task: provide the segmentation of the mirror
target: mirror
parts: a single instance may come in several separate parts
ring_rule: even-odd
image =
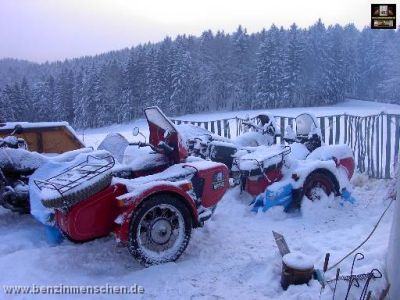
[[[133,131],[132,132],[133,136],[138,136],[140,131],[139,132],[139,128],[138,127],[134,127]]]

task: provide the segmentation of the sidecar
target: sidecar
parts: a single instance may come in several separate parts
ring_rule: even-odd
[[[177,128],[157,107],[149,107],[145,111],[150,131],[149,143],[136,143],[139,148],[150,148],[146,155],[149,162],[157,158],[158,163],[139,166],[133,163],[131,165],[107,170],[106,174],[111,174],[112,179],[111,184],[99,191],[84,188],[89,176],[93,175],[93,164],[67,169],[71,176],[60,175],[36,183],[42,191],[42,201],[45,206],[55,208],[55,220],[58,227],[70,240],[83,242],[114,233],[118,242],[127,246],[130,253],[144,265],[157,264],[176,260],[182,254],[189,242],[192,229],[203,225],[211,216],[228,187],[228,169],[223,164],[201,160],[187,161],[187,151]],[[99,178],[105,177],[102,167],[103,162],[96,162]],[[70,190],[71,183],[67,181],[70,176],[74,178],[73,186]],[[62,200],[54,202],[54,198]],[[117,177],[118,173],[125,176]],[[81,174],[74,177],[74,173]],[[107,159],[103,157],[104,164]],[[81,189],[83,193],[77,192]]]

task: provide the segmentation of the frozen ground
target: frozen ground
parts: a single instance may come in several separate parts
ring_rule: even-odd
[[[279,287],[281,260],[272,236],[272,229],[285,235],[291,250],[298,250],[310,255],[318,268],[322,268],[325,253],[330,251],[332,264],[364,239],[372,228],[381,212],[389,201],[382,199],[388,183],[384,181],[370,180],[362,176],[356,176],[353,181],[357,204],[340,206],[337,199],[325,199],[319,202],[304,201],[301,214],[286,214],[278,207],[266,213],[252,214],[247,206],[249,199],[240,196],[237,189],[230,190],[219,205],[214,216],[203,228],[194,230],[188,249],[177,262],[148,268],[143,268],[132,259],[126,248],[118,248],[112,237],[97,240],[83,244],[74,244],[68,241],[53,247],[46,242],[44,227],[29,216],[23,216],[0,209],[0,285],[101,285],[128,285],[139,284],[145,288],[143,299],[319,299],[320,286],[316,280],[309,285],[294,286],[285,291]],[[387,246],[392,213],[391,209],[372,238],[361,250],[366,258],[356,263],[355,273],[367,272],[374,268],[383,269]],[[385,285],[384,279],[370,284],[371,289],[378,291]],[[351,258],[339,266],[344,274],[350,272]],[[331,289],[327,288],[322,294],[322,299],[332,299]],[[342,299],[346,286],[341,284],[338,289],[337,299]],[[82,298],[106,299],[110,296],[89,296],[81,295]],[[354,299],[358,299],[361,289],[353,288]],[[46,298],[45,296],[28,296],[24,299]],[[132,299],[132,295],[115,297],[119,299]],[[327,277],[335,277],[335,271],[331,271]],[[10,297],[6,299],[23,299],[21,296]]]
[[[254,215],[249,211],[248,203],[250,199],[240,195],[237,189],[229,190],[220,203],[213,218],[202,228],[195,230],[188,248],[177,262],[148,268],[143,268],[133,260],[126,249],[117,247],[113,236],[82,244],[74,244],[68,241],[54,247],[47,242],[44,227],[30,216],[22,216],[0,208],[0,287],[7,285],[131,285],[138,284],[145,288],[144,299],[320,299],[320,285],[314,280],[310,285],[294,286],[283,292],[279,284],[281,260],[272,236],[272,230],[284,234],[291,249],[302,251],[313,259],[317,268],[322,268],[325,252],[331,252],[331,263],[335,262],[361,242],[368,234],[388,203],[384,198],[390,182],[382,180],[372,180],[357,174],[352,180],[356,205],[340,205],[338,199],[324,199],[318,202],[304,201],[301,214],[285,214],[279,206],[267,212]],[[355,273],[361,273],[377,268],[383,271],[390,229],[392,213],[391,208],[374,235],[360,250],[365,256],[364,260],[356,262]],[[359,112],[362,105],[363,114],[374,114],[386,108],[387,112],[400,113],[400,107],[352,100],[335,107],[311,109],[317,115]],[[146,124],[143,119],[132,123],[85,131],[85,141],[87,145],[96,147],[108,132],[121,132],[130,140],[135,140],[130,133],[133,126],[139,126],[146,135]],[[225,113],[221,115],[211,114],[196,116],[185,116],[181,119],[196,118],[206,120],[238,115],[238,113]],[[6,296],[6,299],[54,299],[54,296],[29,296]],[[286,115],[296,115],[305,109],[277,110],[271,113]],[[382,279],[371,283],[370,288],[376,292],[384,287],[386,280]],[[343,274],[349,274],[351,263],[351,257],[340,265]],[[75,296],[84,299],[109,299],[110,295]],[[346,288],[345,284],[339,284],[336,299],[342,299]],[[332,295],[329,287],[322,291],[322,299],[331,299]],[[353,299],[358,299],[362,289],[353,287]],[[119,295],[114,299],[135,299],[141,296]],[[326,274],[329,279],[336,275],[334,270]],[[0,300],[4,294],[0,290]],[[70,295],[63,298],[70,299]]]

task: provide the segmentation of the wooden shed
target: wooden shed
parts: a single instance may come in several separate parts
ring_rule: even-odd
[[[22,129],[21,133],[15,136],[25,139],[28,145],[29,150],[41,153],[61,153],[82,148],[86,146],[80,140],[74,131],[67,122],[42,122],[38,123],[20,122],[12,122],[8,123],[0,123],[0,138],[9,135],[13,132],[16,125],[20,125]]]

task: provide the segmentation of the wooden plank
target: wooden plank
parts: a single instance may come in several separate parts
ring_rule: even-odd
[[[384,115],[385,114],[381,113],[380,118],[381,122],[380,127],[381,125],[381,131],[380,138],[381,136],[380,145],[380,154],[381,152],[380,159],[380,178],[384,178],[384,173],[383,158],[384,144],[383,146],[384,134]]]
[[[284,117],[280,117],[280,133],[281,135],[280,144],[284,144],[284,139],[283,139],[285,131],[285,122]]]
[[[241,133],[242,120],[240,118],[236,117],[236,136],[239,136]]]
[[[329,123],[329,145],[332,145],[333,143],[333,117],[329,117],[328,119]]]
[[[336,116],[336,127],[335,140],[335,144],[339,144],[340,140],[341,126],[340,128],[341,122],[341,116]]]
[[[217,134],[221,136],[222,136],[222,131],[221,120],[217,120]]]
[[[348,117],[345,113],[344,115],[344,143],[347,144],[348,142]]]
[[[325,117],[320,117],[320,126],[322,135],[322,139],[324,143],[325,141]]]
[[[395,141],[394,150],[394,163],[396,163],[398,162],[400,147],[400,115],[397,115],[395,119],[395,136],[394,143]]]
[[[367,118],[365,117],[364,116],[361,120],[361,125],[362,129],[361,134],[361,144],[362,166],[362,172],[364,173],[366,170],[366,158],[367,158],[366,154],[367,146],[366,148],[367,138]]]
[[[229,123],[227,119],[224,119],[223,121],[224,133],[224,137],[230,138],[229,137]]]
[[[284,236],[283,235],[278,233],[274,231],[272,231],[274,238],[280,253],[282,257],[287,254],[291,252],[290,251]]]
[[[354,150],[353,141],[352,136],[353,138],[352,132],[353,134],[353,129],[352,125],[353,121],[353,117],[351,116],[349,116],[348,119],[348,137],[349,143],[348,143],[350,147]]]
[[[392,118],[391,115],[386,115],[387,136],[386,145],[386,151],[385,156],[386,154],[385,171],[385,177],[386,179],[390,179],[391,178],[390,174],[391,160],[391,133],[392,121],[391,123]]]
[[[370,130],[371,138],[371,142],[370,146],[371,154],[371,171],[372,177],[376,178],[375,177],[375,161],[374,157],[376,153],[375,144],[375,138],[376,124],[375,126],[376,121],[376,117],[374,115],[372,118],[371,132]]]
[[[361,117],[357,117],[356,120],[355,128],[356,132],[356,145],[355,147],[357,151],[358,157],[358,170],[363,173],[362,168],[362,155],[361,134],[362,130],[361,123]]]
[[[366,136],[365,134],[366,142],[367,160],[368,165],[367,168],[367,172],[369,176],[371,173],[371,157],[372,153],[370,148],[371,146],[371,117],[367,117]]]
[[[211,130],[209,130],[213,133],[215,133],[215,121],[211,121]]]
[[[292,127],[293,129],[294,118],[288,118],[288,125]],[[283,130],[283,134],[285,129],[282,130],[281,128],[281,133]]]
[[[362,166],[362,172],[364,173],[366,170],[366,123],[367,119],[365,117],[361,117],[363,118],[360,118],[360,127],[361,125],[360,134],[360,143],[361,150]]]
[[[380,178],[380,118],[378,115],[376,118],[376,145],[375,143],[376,151],[376,155],[375,159],[376,165],[376,178]]]

